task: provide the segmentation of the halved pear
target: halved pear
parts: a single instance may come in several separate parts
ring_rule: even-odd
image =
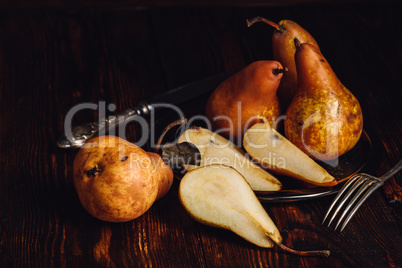
[[[323,168],[307,155],[274,129],[267,123],[257,123],[248,130],[244,136],[243,141],[243,145],[245,149],[251,157],[261,163],[265,167],[275,172],[308,182],[316,185],[325,186],[332,186],[337,184],[337,181]]]
[[[254,191],[279,191],[282,185],[279,180],[259,166],[251,161],[246,155],[245,152],[233,143],[216,133],[204,128],[196,127],[187,130],[182,134],[177,143],[188,142],[194,144],[200,152],[201,156],[200,166],[205,166],[214,164],[230,166],[237,170],[246,180]],[[199,166],[191,165],[184,165],[184,168],[188,170],[199,168]]]
[[[270,235],[274,239],[276,243],[281,243],[281,237],[279,231],[264,209],[251,188],[242,175],[234,169],[230,167],[221,165],[209,165],[188,172],[183,178],[180,183],[179,190],[179,197],[182,204],[191,216],[200,222],[214,227],[218,227],[230,230],[252,243],[261,247],[272,248],[275,243],[271,240]]]
[[[180,182],[179,189],[179,197],[182,204],[186,210],[193,218],[201,223],[211,226],[230,230],[248,241],[258,246],[266,248],[271,248],[276,244],[283,249],[294,254],[303,255],[328,256],[330,251],[297,251],[285,247],[282,243],[282,238],[279,231],[249,185],[241,174],[231,167],[220,165],[206,166],[187,172]]]

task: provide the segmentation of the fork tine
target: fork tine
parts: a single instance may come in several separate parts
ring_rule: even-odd
[[[343,197],[339,202],[339,203],[329,222],[327,227],[329,227],[330,226],[332,222],[338,214],[341,209],[346,202],[350,197],[356,190],[356,189],[368,179],[363,176],[359,176],[358,181],[357,179],[353,185]]]
[[[348,212],[353,206],[354,204],[363,192],[375,182],[374,180],[367,180],[361,187],[353,197],[352,199],[347,206],[340,217],[337,224],[336,223],[335,231],[339,225],[342,221],[345,216]]]
[[[376,190],[383,185],[381,183],[377,183],[366,192],[348,216],[345,220],[340,230],[341,233],[345,227],[354,215],[356,212],[369,196]]]
[[[328,228],[330,226],[332,222],[338,214],[339,212],[346,202],[350,197],[357,189],[362,184],[365,182],[366,178],[362,176],[358,179],[340,201],[328,224]]]
[[[362,176],[357,175],[353,177],[341,188],[341,189],[336,196],[332,202],[332,203],[329,208],[322,222],[323,225],[326,219],[330,213],[333,207],[334,207],[338,200],[351,184],[357,180],[357,179],[361,177]]]

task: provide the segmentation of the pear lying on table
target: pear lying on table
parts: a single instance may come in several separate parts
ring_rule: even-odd
[[[267,123],[258,123],[252,126],[245,134],[243,140],[243,145],[245,149],[253,159],[263,164],[263,166],[278,173],[308,182],[314,184],[322,186],[329,186],[336,185],[338,181],[312,159],[274,129]]]
[[[321,251],[298,251],[285,247],[282,243],[282,238],[279,231],[242,175],[234,169],[230,167],[219,165],[212,165],[199,168],[188,172],[181,181],[179,187],[179,197],[183,206],[190,215],[196,220],[204,224],[214,227],[230,230],[248,241],[258,246],[266,248],[271,248],[276,244],[283,249],[294,254],[309,256],[307,255],[325,256],[329,256],[329,251],[325,250]]]
[[[206,129],[200,127],[196,127],[187,130],[182,134],[178,141],[178,143],[188,142],[194,144],[200,152],[201,156],[200,166],[204,166],[212,164],[216,164],[230,166],[234,168],[245,177],[245,178],[253,190],[260,191],[279,191],[281,188],[281,184],[279,180],[246,157],[245,152],[233,143],[218,134]],[[183,165],[185,169],[190,170],[199,168],[199,166],[193,165]]]
[[[155,201],[163,197],[170,190],[173,180],[173,172],[171,168],[163,162],[162,158],[158,154],[146,151],[134,144],[126,140],[116,136],[107,135],[92,138],[79,150],[74,160],[73,169],[73,180],[80,201],[83,207],[93,216],[101,220],[111,222],[124,222],[132,220],[141,216],[150,208]]]

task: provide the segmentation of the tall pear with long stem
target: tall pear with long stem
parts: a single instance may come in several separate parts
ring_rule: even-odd
[[[255,17],[247,22],[249,27],[257,22],[263,22],[275,28],[272,38],[273,59],[282,63],[283,67],[287,68],[287,72],[285,72],[277,91],[277,94],[282,111],[285,112],[297,91],[297,75],[294,57],[296,50],[293,39],[296,38],[301,42],[311,44],[317,48],[319,47],[316,41],[308,31],[295,22],[290,20],[282,20],[278,23],[276,23],[261,17]]]
[[[287,138],[294,144],[307,154],[316,159],[324,161],[335,159],[347,152],[355,146],[361,135],[363,127],[363,119],[362,110],[358,100],[340,81],[328,62],[317,48],[310,44],[302,43],[295,37],[294,41],[296,48],[295,59],[298,77],[298,91],[287,111],[285,122],[285,133]]]

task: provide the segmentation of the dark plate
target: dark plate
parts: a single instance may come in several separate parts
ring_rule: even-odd
[[[282,182],[283,186],[282,190],[277,192],[256,192],[257,197],[259,198],[261,202],[285,202],[305,200],[320,197],[337,193],[346,181],[351,177],[363,169],[370,161],[373,155],[373,148],[372,143],[366,131],[363,131],[360,139],[354,148],[329,164],[325,163],[317,162],[329,172],[339,183],[333,187],[321,187],[313,185],[287,177],[281,176],[276,177]]]
[[[288,177],[275,175],[281,181],[283,186],[281,191],[273,192],[255,192],[261,202],[285,202],[298,201],[321,197],[333,194],[339,191],[345,181],[352,176],[362,170],[373,157],[373,146],[372,141],[366,131],[363,131],[360,139],[354,148],[331,163],[318,163],[322,166],[332,175],[337,179],[338,183],[335,187],[321,187],[313,185],[297,180]],[[211,87],[209,91],[179,106],[187,118],[191,118],[197,116],[201,117],[205,114],[204,109],[209,96],[221,81],[220,80],[224,81],[229,75],[220,75],[191,83],[183,87],[184,90],[197,91],[201,83],[205,87]],[[172,122],[174,120],[174,115],[167,113],[160,117],[157,117],[159,122]],[[195,120],[191,125],[206,127],[204,120]]]

